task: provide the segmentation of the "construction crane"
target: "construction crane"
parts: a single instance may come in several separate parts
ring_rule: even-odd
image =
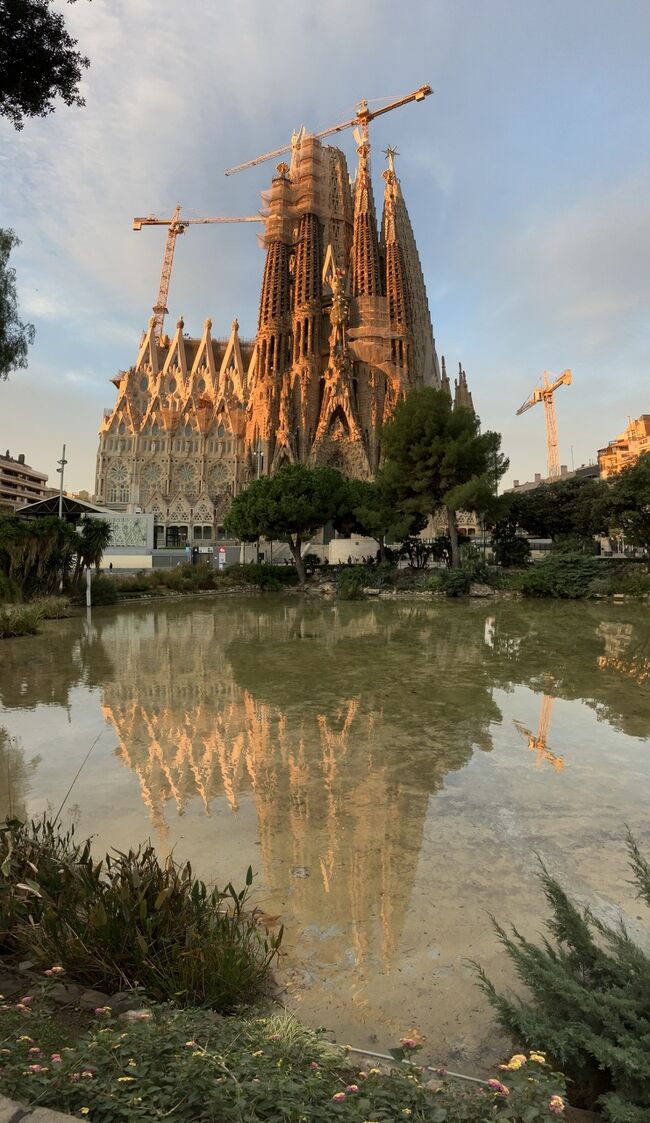
[[[164,317],[168,311],[167,304],[176,240],[177,236],[184,233],[188,226],[194,224],[222,224],[263,222],[262,216],[181,218],[181,208],[178,204],[170,218],[163,218],[152,215],[134,218],[132,226],[134,231],[139,231],[144,226],[168,226],[157,300],[153,307],[155,317],[154,328],[154,337],[159,340],[163,332]]]
[[[570,385],[572,381],[572,373],[570,369],[566,369],[551,382],[549,372],[544,371],[541,387],[536,387],[528,398],[517,411],[517,416],[521,415],[540,401],[544,403],[546,429],[548,478],[556,478],[560,476],[560,463],[555,408],[553,394],[563,384]]]
[[[513,722],[517,730],[526,742],[529,751],[537,753],[536,766],[540,767],[545,760],[558,772],[564,771],[564,759],[548,750],[548,737],[554,701],[554,697],[545,693],[542,698],[538,730],[536,736],[521,723],[517,721]]]
[[[433,92],[431,86],[423,85],[416,90],[376,110],[370,110],[366,98],[358,103],[355,116],[348,120],[313,134],[317,140],[352,127],[359,127],[361,131],[360,143],[368,143],[368,126],[371,121],[380,116],[404,105],[423,100]],[[251,160],[226,170],[225,175],[227,176],[282,155],[291,151],[295,142],[295,138],[291,143],[265,153]],[[298,136],[302,135],[302,129]]]

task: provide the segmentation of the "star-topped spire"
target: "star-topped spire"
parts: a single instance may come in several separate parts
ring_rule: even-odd
[[[394,158],[400,154],[394,146],[388,146],[384,151],[388,164],[388,168],[387,170],[390,175],[395,175]]]

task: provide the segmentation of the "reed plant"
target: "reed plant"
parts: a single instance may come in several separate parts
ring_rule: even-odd
[[[0,638],[9,638],[37,634],[39,622],[43,619],[43,610],[37,602],[29,604],[8,604],[0,605]]]

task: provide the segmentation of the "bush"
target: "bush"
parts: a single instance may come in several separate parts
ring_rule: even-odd
[[[49,596],[38,600],[32,603],[36,604],[40,610],[43,619],[57,619],[69,617],[71,614],[71,608],[70,601],[67,597],[57,596]]]
[[[114,605],[118,599],[118,587],[115,581],[103,575],[99,575],[92,578],[91,590],[92,604],[96,606],[101,606]]]
[[[0,828],[0,940],[5,949],[25,952],[45,966],[56,962],[71,970],[82,984],[110,991],[141,984],[151,996],[227,1010],[254,994],[265,980],[278,951],[282,934],[270,938],[245,909],[253,874],[249,868],[245,887],[238,892],[230,884],[223,890],[210,890],[193,876],[190,864],[180,865],[170,857],[162,865],[150,844],[125,853],[115,852],[96,862],[91,856],[90,843],[76,844],[73,830],[63,834],[52,820],[46,819],[26,825],[13,821]]]
[[[576,1102],[592,1108],[598,1104],[609,1123],[647,1123],[650,1094],[650,958],[633,943],[623,927],[610,928],[587,911],[580,912],[543,866],[541,880],[553,915],[549,925],[556,947],[547,941],[541,947],[528,941],[514,929],[511,936],[495,921],[496,930],[519,976],[530,990],[530,1001],[510,998],[498,993],[483,971],[478,968],[481,985],[497,1013],[500,1024],[517,1041],[534,1048],[543,1044],[574,1085]],[[632,836],[628,834],[628,851],[639,895],[650,907],[650,865],[643,858]]]
[[[449,569],[442,571],[440,578],[440,587],[445,594],[449,597],[461,597],[469,594],[470,587],[472,580],[470,573],[463,569]]]
[[[517,535],[514,535],[500,540],[493,540],[494,556],[497,564],[505,568],[522,566],[529,562],[531,553],[530,545],[528,539]]]
[[[425,1085],[430,1074],[396,1063],[390,1072],[356,1070],[343,1050],[332,1048],[289,1015],[216,1019],[206,1012],[154,1007],[143,1011],[140,1020],[117,1025],[109,1014],[98,1016],[93,1027],[71,1046],[52,1038],[52,1024],[36,1000],[30,1013],[0,1013],[4,1049],[0,1087],[2,1092],[23,1102],[64,1110],[97,1123],[150,1122],[169,1118],[204,1123],[330,1123],[338,1119],[350,1123],[414,1119],[424,1123],[490,1123],[494,1121],[550,1121],[564,1107],[562,1078],[551,1074],[543,1063],[522,1056],[499,1080],[482,1086],[441,1079],[435,1091]]]
[[[229,567],[227,573],[242,580],[242,582],[252,584],[265,591],[278,591],[284,586],[297,584],[298,577],[294,566],[287,566],[273,565],[269,563],[247,563],[239,566]]]
[[[467,543],[460,546],[460,555],[461,567],[464,572],[468,574],[471,582],[487,583],[489,579],[489,570],[485,558],[473,544]]]
[[[38,633],[38,625],[43,616],[43,612],[37,603],[22,605],[0,605],[0,638],[9,638],[26,635]]]
[[[364,566],[348,566],[341,571],[337,585],[337,598],[343,601],[357,601],[365,599],[364,588],[370,584],[374,584],[374,576],[368,576],[368,572]]]
[[[427,591],[436,592],[441,592],[443,589],[443,577],[442,572],[438,574],[433,574],[426,579],[426,586]]]
[[[541,561],[529,567],[522,576],[520,583],[521,590],[525,596],[536,597],[550,596],[566,599],[579,599],[590,595],[592,582],[601,572],[601,564],[595,558],[579,553],[556,553],[549,555]]]

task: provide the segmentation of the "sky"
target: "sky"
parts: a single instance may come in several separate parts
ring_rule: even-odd
[[[452,373],[462,361],[483,426],[499,430],[511,464],[504,483],[546,472],[543,409],[514,416],[544,371],[573,370],[573,384],[556,392],[561,461],[569,466],[586,463],[634,417],[650,410],[650,66],[650,4],[645,0],[381,0],[81,0],[73,5],[54,0],[91,64],[83,79],[84,108],[65,108],[18,131],[0,122],[0,225],[13,228],[23,243],[13,256],[22,318],[37,327],[28,367],[0,383],[0,445],[56,479],[56,462],[66,442],[66,487],[93,491],[98,425],[117,395],[108,379],[133,363],[157,292],[165,228],[130,229],[133,215],[170,213],[178,201],[187,215],[255,215],[274,171],[274,161],[226,178],[224,169],[287,142],[300,124],[315,131],[350,117],[362,96],[378,105],[429,82],[434,96],[386,115],[371,126],[375,195],[381,201],[383,148],[397,146],[397,166],[423,265],[438,350]],[[254,336],[263,260],[253,225],[192,227],[177,243],[167,325],[172,327],[181,313],[192,336],[210,315],[215,335],[226,335],[236,315],[242,336]],[[337,137],[352,172],[356,158],[350,131]]]

